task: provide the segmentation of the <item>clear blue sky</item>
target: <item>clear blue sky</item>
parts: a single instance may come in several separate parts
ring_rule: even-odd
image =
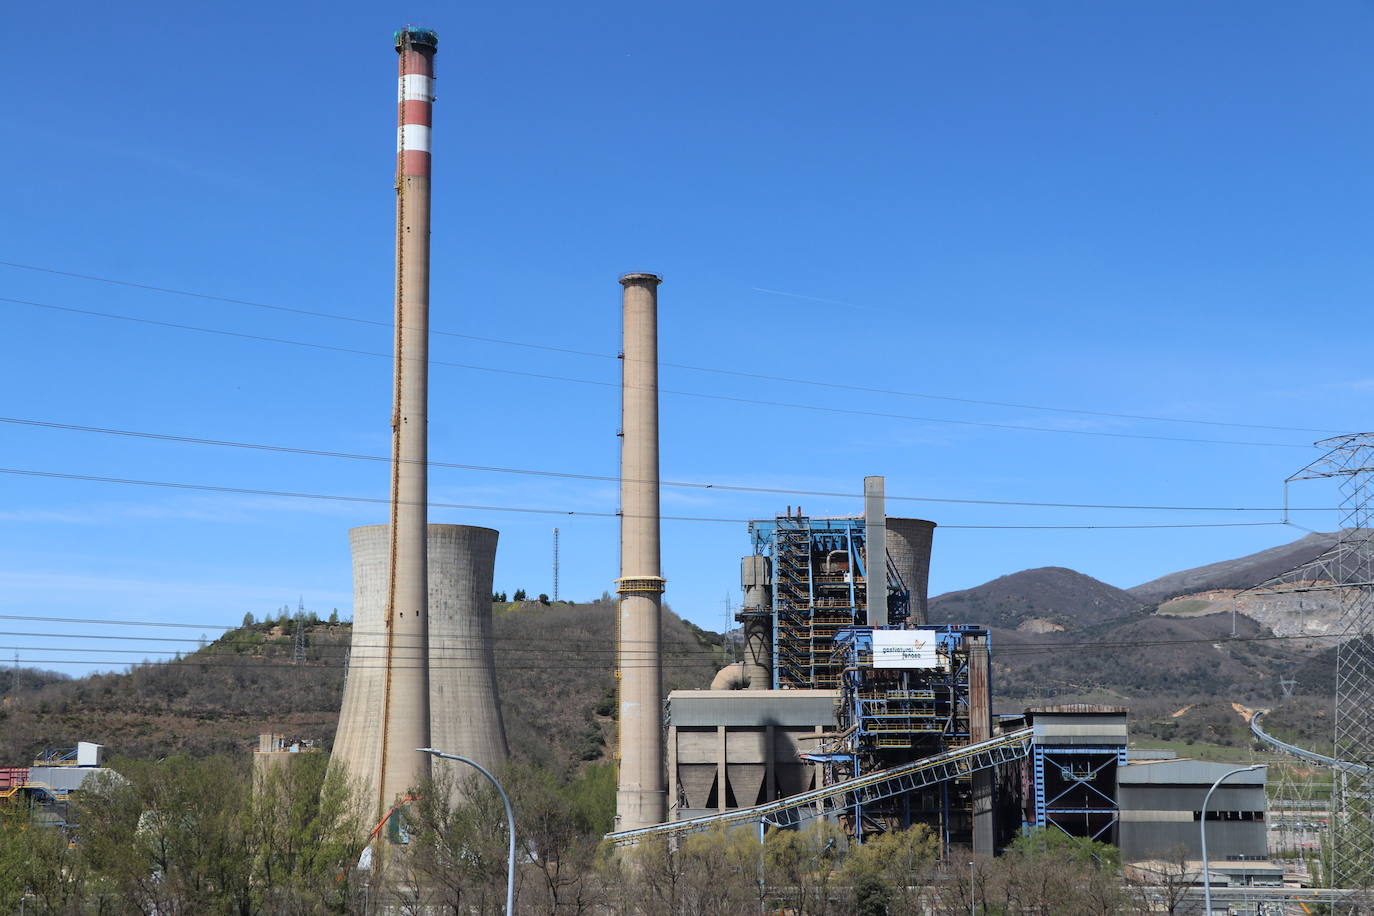
[[[392,311],[395,66],[391,30],[410,21],[438,29],[432,320],[438,330],[602,354],[586,356],[436,335],[434,360],[602,383],[595,385],[437,365],[432,373],[431,456],[440,462],[615,475],[620,272],[661,272],[661,356],[667,362],[967,399],[1277,427],[1269,430],[1147,421],[877,394],[665,367],[666,390],[869,412],[825,412],[665,393],[661,401],[665,479],[859,493],[864,474],[886,474],[890,495],[1152,505],[1273,506],[1322,433],[1369,428],[1368,300],[1374,276],[1371,62],[1374,5],[986,3],[525,4],[78,4],[6,13],[3,261],[388,323]],[[349,526],[385,521],[383,506],[0,475],[0,613],[214,624],[296,603],[350,612]],[[387,359],[0,303],[8,334],[1,368],[5,417],[367,454],[386,455],[391,391]],[[1303,532],[1283,527],[1073,531],[956,529],[956,525],[1161,524],[1276,520],[1279,515],[1071,510],[892,503],[890,511],[939,521],[931,593],[972,586],[1023,567],[1066,565],[1120,586],[1294,539]],[[151,441],[1,424],[5,468],[255,489],[385,497],[385,464]],[[390,351],[387,329],[0,266],[0,297],[370,352]],[[437,508],[431,519],[500,529],[496,588],[549,591],[552,527],[563,530],[562,597],[597,597],[618,574],[615,520]],[[665,522],[664,559],[670,605],[699,624],[718,630],[748,542],[744,524]],[[431,493],[437,502],[614,512],[614,484],[435,468]],[[858,500],[666,489],[665,514],[739,519],[771,515],[799,501],[810,514],[858,513]],[[33,661],[80,657],[49,637],[9,637]],[[962,421],[1099,433],[1270,443],[1237,445],[988,428]],[[1307,505],[1334,504],[1321,488],[1296,494]],[[1302,522],[1329,531],[1337,517],[1311,514]]]

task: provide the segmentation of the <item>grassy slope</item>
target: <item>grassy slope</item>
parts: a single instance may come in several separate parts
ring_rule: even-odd
[[[271,731],[332,743],[342,691],[344,653],[351,633],[347,624],[309,627],[306,664],[290,665],[291,636],[267,625],[235,631],[177,662],[137,666],[127,673],[94,675],[70,680],[25,673],[18,688],[0,701],[0,765],[25,764],[45,746],[72,746],[79,740],[96,741],[125,756],[156,757],[182,751],[194,754],[243,753],[255,746],[258,732]],[[613,605],[526,604],[518,607],[500,606],[494,624],[499,689],[510,745],[516,757],[564,769],[603,757],[613,736],[606,699],[613,684]],[[706,686],[718,666],[720,637],[699,630],[667,611],[664,622],[665,687]]]

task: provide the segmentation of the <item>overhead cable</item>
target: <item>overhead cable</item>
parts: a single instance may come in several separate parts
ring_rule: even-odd
[[[10,468],[0,468],[0,474],[148,487],[211,492],[229,494],[379,504],[390,504],[391,500],[384,498],[271,490],[149,480]],[[972,525],[948,524],[939,526],[945,530],[1130,530],[1284,526],[1286,521],[1234,522],[1181,524],[1073,525]],[[430,508],[443,508],[596,518],[629,517],[619,512],[448,503],[431,501],[426,504]],[[658,517],[665,521],[679,521],[744,524],[751,519],[663,515]]]
[[[0,423],[171,442],[283,453],[296,455],[382,462],[392,462],[393,457],[308,448],[91,426],[25,418],[0,416]],[[1098,504],[888,495],[886,500],[897,501],[1023,507],[1126,510],[1235,512],[1334,511],[1328,508],[1200,506],[1111,504]],[[453,469],[617,483],[644,481],[607,475],[453,463],[431,460],[420,462],[431,468]],[[659,481],[664,486],[724,491],[853,499],[863,499],[863,494],[730,484],[675,481]]]
[[[742,371],[733,369],[660,361],[659,366],[746,378],[859,392],[968,404],[1142,421],[1327,434],[1345,432],[1338,430],[1181,418],[1030,404],[890,389]],[[0,260],[1,266],[114,285],[306,316],[393,329],[393,323],[336,313],[311,310],[238,298],[146,284]],[[614,354],[434,329],[429,329],[432,334],[503,345],[605,359],[617,359]]]
[[[1310,450],[1311,445],[1272,442],[1228,440],[1072,429],[942,418],[771,400],[660,388],[659,393],[726,402],[835,414],[852,415],[969,427],[1119,439]],[[0,296],[2,302],[80,315],[242,339],[393,360],[395,354],[177,323]],[[622,389],[621,383],[429,359],[428,365],[569,383]]]

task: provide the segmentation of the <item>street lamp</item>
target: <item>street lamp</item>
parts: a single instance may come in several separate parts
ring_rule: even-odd
[[[1204,913],[1208,916],[1212,913],[1211,897],[1210,874],[1206,834],[1207,812],[1212,794],[1223,781],[1236,774],[1265,768],[1265,764],[1255,764],[1249,766],[1238,768],[1225,773],[1214,782],[1205,795],[1202,807],[1200,822],[1200,832],[1205,906]]]
[[[516,842],[515,837],[515,824],[512,806],[506,792],[494,775],[475,761],[462,756],[448,753],[432,748],[417,748],[417,751],[441,758],[463,762],[475,768],[495,786],[504,804],[508,828],[509,847],[508,852],[508,873],[506,907],[506,916],[514,916],[515,861]]]
[[[970,916],[976,916],[976,881],[975,862],[971,861],[968,863],[970,870]]]

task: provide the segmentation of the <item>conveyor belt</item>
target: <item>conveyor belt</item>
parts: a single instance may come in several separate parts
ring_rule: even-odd
[[[732,809],[721,813],[607,834],[606,838],[619,846],[647,837],[680,835],[723,825],[729,826],[755,822],[778,826],[789,826],[838,808],[858,803],[866,804],[1026,757],[1031,749],[1032,729],[1028,728],[902,765],[753,807]]]
[[[1261,740],[1291,755],[1337,769],[1361,773],[1370,773],[1370,767],[1324,755],[1281,741],[1269,735],[1260,728],[1259,720],[1268,710],[1261,710],[1254,713],[1250,721],[1252,733]]]

